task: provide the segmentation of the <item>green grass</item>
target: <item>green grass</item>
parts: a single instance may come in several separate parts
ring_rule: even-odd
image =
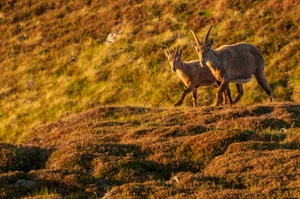
[[[28,194],[29,197],[42,196],[45,198],[51,198],[57,194],[57,192],[56,188],[47,189],[49,188],[47,187],[43,187],[38,191],[36,191],[31,194]]]

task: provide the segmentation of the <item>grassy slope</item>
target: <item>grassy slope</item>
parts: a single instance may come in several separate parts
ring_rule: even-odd
[[[30,0],[14,1],[0,1],[0,53],[0,140],[15,142],[37,125],[56,120],[70,113],[77,113],[101,105],[137,105],[151,107],[162,107],[171,106],[179,97],[183,87],[176,75],[169,70],[169,66],[162,51],[169,46],[172,50],[180,44],[184,49],[184,56],[186,60],[198,58],[189,43],[192,38],[189,30],[193,28],[202,38],[211,24],[215,25],[211,35],[215,40],[215,47],[224,44],[246,41],[257,45],[263,53],[266,61],[266,73],[275,94],[275,101],[300,101],[299,92],[300,78],[299,63],[299,4],[296,0],[278,1],[227,1],[223,0],[205,1],[169,1],[165,0],[157,1],[128,0],[122,1],[100,1],[88,0],[82,1]],[[266,96],[254,80],[245,86],[247,91],[242,100],[242,104],[266,101]],[[215,90],[210,88],[199,89],[200,105],[210,105],[214,99]],[[116,42],[110,45],[104,45],[107,34],[119,32]],[[191,106],[191,100],[187,97],[186,105]]]
[[[300,105],[293,103],[271,103],[273,104],[226,107],[210,107],[177,109],[171,108],[151,108],[127,106],[117,106],[97,107],[79,114],[65,117],[55,122],[40,126],[27,136],[22,145],[16,145],[0,144],[0,172],[5,172],[0,175],[0,198],[26,198],[26,196],[62,198],[129,198],[133,199],[150,198],[299,198],[300,188]]]

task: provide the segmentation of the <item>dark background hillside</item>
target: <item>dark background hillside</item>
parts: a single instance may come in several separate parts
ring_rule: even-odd
[[[178,99],[184,86],[176,75],[172,73],[163,52],[168,47],[173,51],[179,44],[184,48],[184,60],[198,59],[190,43],[192,37],[190,28],[203,38],[209,26],[214,24],[211,34],[215,41],[214,47],[244,41],[257,45],[264,55],[266,66],[265,71],[275,96],[275,101],[300,101],[299,90],[300,80],[299,57],[299,34],[300,6],[298,0],[247,1],[243,0],[185,1],[152,1],[132,0],[118,1],[93,0],[77,1],[67,0],[63,1],[49,0],[45,1],[31,0],[9,0],[0,2],[0,75],[0,140],[15,142],[32,128],[43,123],[56,120],[67,114],[77,113],[101,105],[136,105],[152,107],[169,107]],[[240,104],[263,103],[268,99],[254,80],[245,86],[246,91]],[[215,94],[215,88],[199,89],[199,105],[212,105]],[[117,33],[116,39],[111,43],[105,44],[108,35]],[[191,106],[191,100],[188,96],[185,106]]]

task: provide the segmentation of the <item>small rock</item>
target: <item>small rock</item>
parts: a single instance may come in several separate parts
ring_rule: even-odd
[[[20,179],[15,183],[15,186],[19,188],[19,187],[30,188],[34,188],[36,187],[36,183],[30,180],[26,180]]]
[[[286,133],[287,131],[287,129],[283,128],[281,128],[280,131],[280,133]]]
[[[111,44],[115,42],[117,38],[118,34],[119,33],[109,33],[104,43],[108,45],[109,44]]]

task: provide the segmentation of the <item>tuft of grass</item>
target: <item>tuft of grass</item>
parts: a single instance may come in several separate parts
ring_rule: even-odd
[[[52,188],[48,189],[48,187],[43,187],[38,191],[36,191],[32,193],[28,194],[28,196],[33,198],[36,197],[42,197],[46,199],[62,198],[61,197],[61,195],[57,194],[57,190],[56,188]]]

